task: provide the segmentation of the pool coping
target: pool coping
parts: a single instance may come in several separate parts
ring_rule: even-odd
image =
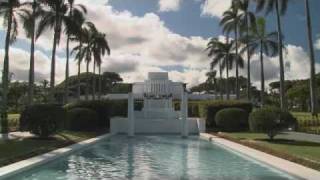
[[[16,175],[20,173],[31,169],[35,167],[46,163],[54,160],[68,155],[74,152],[90,146],[96,143],[101,140],[109,138],[113,135],[111,134],[105,134],[100,136],[86,140],[83,141],[69,146],[57,149],[47,153],[40,155],[24,160],[15,163],[2,167],[0,167],[0,180]]]
[[[250,157],[258,161],[266,164],[274,168],[284,172],[290,175],[294,176],[298,178],[310,180],[319,180],[320,178],[320,172],[293,162],[277,157],[263,152],[231,141],[206,133],[200,133],[200,137],[211,142],[217,143],[230,149]]]

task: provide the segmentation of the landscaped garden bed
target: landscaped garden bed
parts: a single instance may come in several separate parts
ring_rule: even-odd
[[[0,140],[0,167],[32,157],[38,155],[46,153],[50,151],[70,145],[92,138],[96,137],[107,132],[81,132],[63,131],[50,138],[46,139],[30,138],[18,139],[10,140],[6,141]]]
[[[241,132],[234,133],[212,133],[212,134],[226,139],[235,142],[267,153],[290,161],[312,168],[320,171],[320,144],[311,142],[290,140],[285,139],[281,139],[281,135],[273,140],[271,140],[264,134],[259,133]]]

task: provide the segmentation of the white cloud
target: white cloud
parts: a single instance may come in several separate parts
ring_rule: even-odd
[[[223,14],[231,5],[231,0],[205,0],[201,7],[202,11],[202,15],[207,16],[221,18]]]
[[[178,11],[180,7],[180,5],[182,1],[183,0],[159,0],[159,11],[163,12],[174,11]]]

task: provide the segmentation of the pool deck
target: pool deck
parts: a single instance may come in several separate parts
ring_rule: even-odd
[[[319,180],[320,178],[320,172],[304,166],[291,162],[286,160],[254,149],[244,146],[240,144],[236,143],[230,141],[210,134],[205,133],[201,133],[200,136],[202,138],[221,145],[232,150],[253,158],[254,159],[258,161],[269,165],[273,167],[289,174],[298,178],[309,180]]]
[[[87,147],[96,143],[101,140],[111,137],[111,135],[110,134],[106,134],[101,136],[87,140],[83,141],[67,147],[62,148],[46,153],[42,155],[36,156],[22,161],[8,165],[9,166],[0,167],[0,180],[5,179],[12,176],[33,168],[33,167],[41,165],[53,160],[60,158]]]

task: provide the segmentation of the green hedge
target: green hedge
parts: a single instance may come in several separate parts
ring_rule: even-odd
[[[239,108],[244,110],[248,115],[252,112],[253,106],[250,102],[240,101],[232,100],[226,101],[222,101],[218,100],[220,101],[207,101],[199,102],[199,116],[206,119],[206,121],[207,127],[211,128],[216,127],[215,118],[217,112],[223,109],[230,108]]]
[[[125,100],[103,100],[101,101],[98,100],[94,101],[80,101],[68,104],[63,107],[68,111],[69,111],[73,109],[82,108],[88,109],[92,110],[97,113],[99,124],[98,122],[98,126],[104,129],[105,128],[109,128],[110,126],[110,118],[115,116],[126,117],[127,117],[127,101]]]
[[[99,130],[101,126],[100,125],[98,114],[93,110],[85,108],[74,108],[70,110],[69,110],[67,114],[68,114],[67,119],[68,119],[66,123],[66,129],[76,131],[92,131]]]
[[[64,109],[59,105],[53,104],[36,104],[38,105],[33,105],[26,108],[25,109],[22,113],[20,117],[20,130],[23,131],[29,131],[34,134],[39,136],[42,138],[47,138],[52,135],[56,133],[59,130],[63,128],[63,124],[65,123],[66,119],[66,113]]]
[[[238,108],[225,108],[227,109],[223,109],[216,113],[215,120],[216,125],[224,131],[240,131],[245,129],[248,125],[248,114],[245,110]]]

